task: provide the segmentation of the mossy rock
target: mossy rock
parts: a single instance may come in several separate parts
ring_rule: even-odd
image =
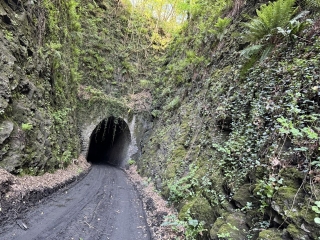
[[[258,237],[257,240],[280,240],[284,239],[282,237],[282,232],[276,229],[266,229],[268,230],[264,230],[260,232]]]
[[[165,176],[166,179],[174,179],[176,177],[176,173],[179,166],[179,163],[175,162],[170,162],[167,167],[166,169]]]
[[[246,224],[246,218],[244,214],[240,212],[236,212],[236,213],[229,214],[225,216],[218,218],[214,224],[210,231],[210,237],[215,240],[222,239],[227,238],[225,239],[241,240],[245,239],[247,234],[248,228]]]
[[[250,192],[250,190],[253,186],[252,184],[248,183],[241,186],[240,187],[235,193],[233,197],[233,200],[237,203],[235,204],[240,205],[237,207],[244,207],[246,206],[248,202],[253,203],[253,205],[259,205],[259,200],[253,196]]]
[[[190,211],[190,216],[191,214],[192,218],[196,219],[200,221],[204,221],[205,222],[205,226],[207,227],[215,221],[217,217],[215,213],[214,215],[214,210],[206,199],[201,196],[196,196],[195,198],[190,201],[189,201],[183,205],[179,213],[179,219],[183,220],[187,218],[188,216],[188,211]]]
[[[181,161],[186,157],[187,153],[186,149],[182,146],[177,146],[172,153],[172,159],[175,161]]]
[[[256,179],[263,179],[268,173],[268,169],[262,166],[257,166],[254,170],[249,173],[250,179],[253,179],[251,180],[256,181]]]
[[[304,177],[303,173],[297,169],[292,167],[288,168],[284,168],[280,171],[280,175],[283,179],[283,185],[289,187],[296,188],[298,189],[301,185],[303,181]]]
[[[292,206],[293,203],[299,203],[304,202],[304,194],[299,189],[285,186],[283,186],[278,189],[273,198],[274,202],[273,205],[273,209],[277,212],[281,214],[284,214],[286,210],[287,211],[293,207],[298,207],[296,206]]]
[[[302,240],[308,240],[309,238],[307,234],[304,230],[297,228],[298,227],[292,224],[290,224],[287,228],[287,230],[289,234],[293,239]]]

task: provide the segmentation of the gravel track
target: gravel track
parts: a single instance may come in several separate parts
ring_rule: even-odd
[[[57,193],[26,213],[21,222],[29,228],[24,230],[17,224],[12,224],[5,227],[5,232],[0,235],[0,239],[7,240],[15,239],[20,240],[41,240],[45,239],[56,240],[68,239],[81,240],[79,239],[88,240],[104,239],[117,240],[147,240],[151,239],[149,229],[146,222],[144,210],[138,194],[127,177],[124,171],[115,167],[104,165],[94,165],[86,177],[76,184],[69,188]]]

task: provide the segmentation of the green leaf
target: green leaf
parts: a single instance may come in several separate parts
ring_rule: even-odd
[[[315,201],[315,204],[318,205],[316,206],[320,208],[320,201]]]
[[[197,227],[198,223],[198,220],[194,219],[190,219],[188,222],[188,223],[190,226]]]
[[[307,137],[311,139],[319,139],[319,137],[317,133],[313,131],[310,127],[306,127],[301,130],[305,133],[306,133]]]
[[[306,147],[301,147],[299,148],[294,148],[293,150],[297,151],[301,151],[304,152],[308,150],[308,148]]]
[[[319,213],[320,213],[320,209],[316,206],[312,206],[312,208],[311,208],[314,212]]]
[[[299,136],[303,136],[303,135],[299,130],[295,128],[291,128],[291,130],[290,130],[293,136],[298,137]]]
[[[289,130],[282,128],[279,129],[280,133],[288,134],[289,132]]]
[[[315,223],[320,225],[320,218],[319,217],[315,217],[317,218],[314,218],[314,221]]]

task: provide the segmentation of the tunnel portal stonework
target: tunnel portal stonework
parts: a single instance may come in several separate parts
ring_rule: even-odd
[[[136,116],[133,116],[129,122],[127,118],[116,118],[112,116],[104,118],[98,117],[94,119],[91,119],[90,123],[83,124],[80,132],[81,136],[81,151],[82,155],[87,157],[87,160],[93,163],[105,163],[118,166],[123,167],[127,164],[129,159],[136,159],[140,154],[140,148],[137,143],[137,138],[135,133],[137,128],[136,123]],[[112,121],[118,122],[123,130],[118,129],[118,133],[122,134],[111,142],[107,140],[99,145],[92,145],[94,141],[97,142],[101,141],[103,133],[107,138],[112,134],[113,134],[109,128],[108,121],[110,125]],[[105,155],[105,159],[111,159],[109,160],[102,160],[103,156],[100,155],[96,152],[100,152],[104,151]],[[112,136],[112,138],[117,136]],[[142,127],[138,127],[139,129]]]

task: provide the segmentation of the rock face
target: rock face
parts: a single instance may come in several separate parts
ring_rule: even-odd
[[[44,42],[49,43],[50,34],[44,35],[46,30],[39,25],[35,26],[36,22],[40,23],[47,12],[42,6],[33,2],[24,3],[19,1],[2,1],[0,5],[0,49],[1,53],[0,64],[0,166],[13,173],[22,173],[35,174],[50,170],[67,163],[79,153],[78,137],[71,110],[67,110],[70,103],[74,102],[75,94],[67,96],[63,102],[57,98],[63,95],[56,92],[63,90],[55,73],[62,69],[52,69],[53,59],[50,49],[46,48]],[[67,55],[61,61],[73,58]],[[69,77],[65,75],[65,82]]]
[[[141,72],[146,79],[153,72],[144,70],[153,67],[152,62],[148,66],[146,55],[154,56],[152,50],[147,48],[142,52],[132,52],[139,47],[144,48],[150,44],[147,36],[140,37],[138,42],[134,40],[138,31],[134,29],[125,29],[133,16],[117,1],[94,1],[94,5],[83,0],[81,9],[78,7],[79,1],[68,0],[64,1],[45,1],[4,1],[0,3],[0,110],[0,166],[13,173],[28,174],[39,174],[65,166],[82,151],[86,151],[91,133],[98,123],[111,116],[127,119],[131,126],[131,132],[135,143],[129,149],[133,158],[137,159],[141,154],[141,142],[150,117],[149,111],[151,102],[151,93],[139,85]],[[139,19],[140,26],[148,28],[150,24]],[[134,95],[135,91],[145,93]]]
[[[141,173],[153,179],[161,193],[178,208],[180,220],[187,222],[191,219],[205,222],[204,227],[208,230],[202,233],[201,239],[315,239],[319,236],[320,226],[316,222],[320,212],[317,207],[319,196],[319,157],[320,115],[319,87],[320,61],[319,16],[308,15],[316,24],[307,28],[301,33],[307,41],[294,40],[288,45],[284,38],[276,36],[278,42],[266,59],[260,61],[252,57],[248,59],[243,57],[244,51],[259,47],[258,44],[266,44],[266,39],[252,43],[245,41],[248,30],[244,28],[242,13],[249,13],[254,19],[257,6],[253,6],[253,1],[237,1],[239,5],[224,9],[223,15],[232,18],[232,24],[225,26],[225,30],[216,36],[218,29],[213,26],[218,17],[215,11],[207,9],[202,12],[190,22],[183,36],[171,44],[161,69],[154,78],[162,80],[156,86],[153,112],[154,120],[154,127],[142,150],[143,154],[138,163]],[[201,1],[212,9],[218,8],[212,1]],[[195,230],[202,228],[200,224],[189,228]]]

